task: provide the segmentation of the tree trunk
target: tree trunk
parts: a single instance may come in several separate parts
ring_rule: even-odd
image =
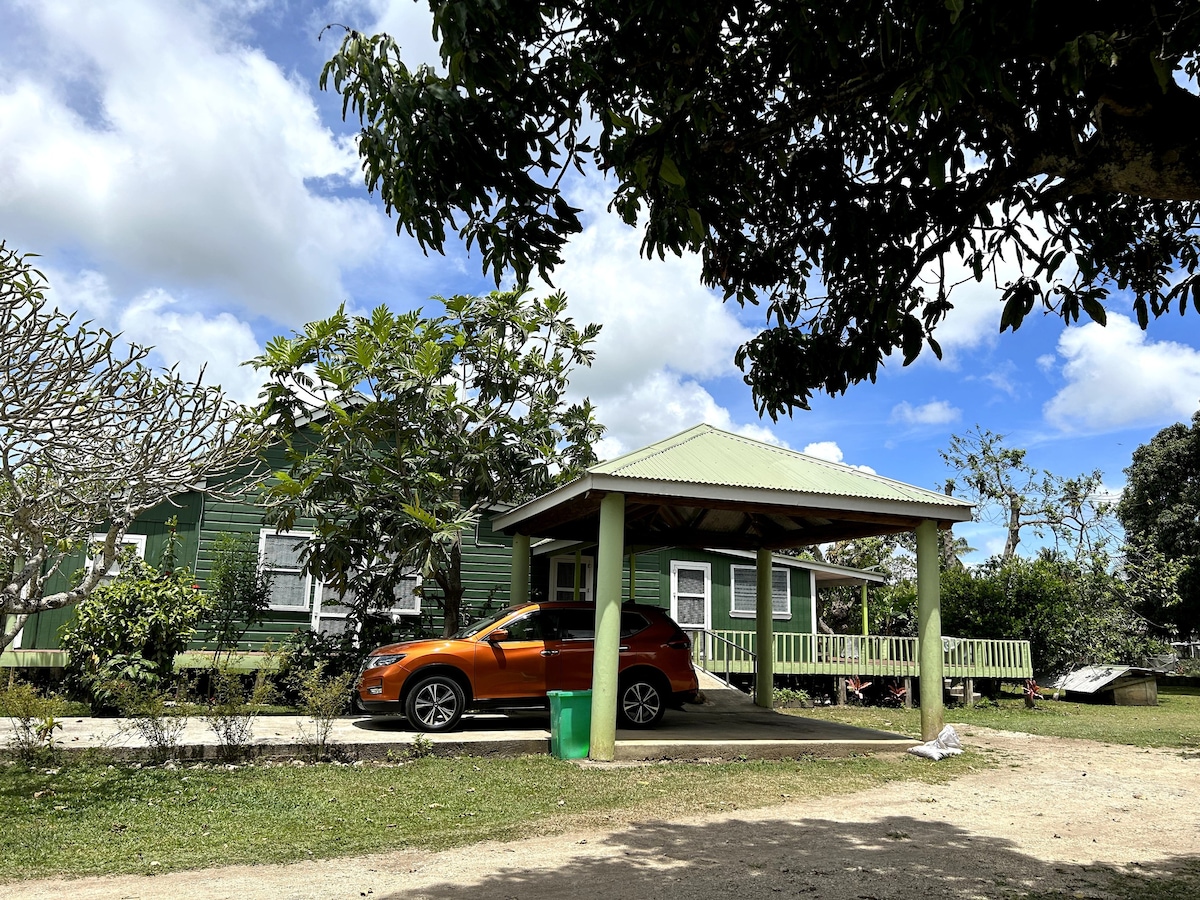
[[[455,534],[449,553],[448,568],[443,579],[439,579],[443,592],[443,609],[444,617],[443,636],[448,637],[452,635],[459,629],[463,592],[461,576],[461,532]]]
[[[1019,533],[1021,526],[1021,498],[1014,493],[1009,493],[1009,516],[1006,541],[1002,559],[1011,560],[1016,554],[1016,549],[1020,539]]]
[[[0,652],[6,650],[26,623],[28,616],[24,614],[12,613],[0,617]],[[15,620],[15,627],[11,627],[11,623]]]

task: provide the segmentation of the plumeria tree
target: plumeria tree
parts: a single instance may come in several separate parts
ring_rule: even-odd
[[[254,453],[262,430],[242,407],[224,397],[219,387],[181,377],[176,370],[158,371],[146,364],[150,348],[122,342],[119,336],[57,310],[47,298],[47,284],[28,257],[0,243],[0,463],[0,616],[12,617],[0,638],[0,650],[7,646],[28,615],[79,601],[96,589],[117,559],[128,527],[140,514],[205,481],[230,473]],[[81,580],[71,588],[46,594],[46,584],[68,559],[75,558],[97,530],[104,533]]]

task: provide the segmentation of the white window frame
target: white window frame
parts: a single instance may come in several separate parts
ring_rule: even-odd
[[[681,623],[678,614],[678,601],[679,597],[678,582],[678,573],[680,569],[704,570],[703,617],[703,630],[710,630],[712,625],[712,581],[711,564],[707,562],[691,562],[679,560],[671,560],[670,596],[671,616],[683,629],[699,627],[692,623]],[[691,597],[698,596],[694,594],[686,594]]]
[[[757,585],[757,567],[752,565],[730,565],[730,617],[735,618],[756,618],[756,610],[750,611],[743,611],[735,609],[736,597],[737,572],[749,572],[755,585]],[[791,602],[791,570],[784,566],[772,566],[772,573],[773,580],[776,573],[782,572],[785,578],[784,593],[784,599],[786,603],[786,610],[779,610],[775,608],[775,593],[772,594],[772,619],[778,621],[784,621],[792,619]]]
[[[423,579],[419,571],[403,577],[411,577],[414,581],[412,594],[413,604],[411,608],[402,606],[395,601],[389,609],[389,613],[394,618],[406,616],[421,616],[422,598],[421,589],[423,585]]]
[[[298,541],[312,537],[312,531],[295,531],[279,532],[269,528],[260,529],[259,557],[264,573],[273,574],[278,571],[290,574],[304,574],[304,585],[303,592],[305,600],[303,605],[293,605],[269,603],[268,610],[275,611],[301,613],[310,612],[314,606],[313,587],[313,579],[311,575],[303,573],[303,567],[288,569],[269,567],[267,563],[266,545],[269,537],[288,538],[294,538]]]
[[[594,586],[594,557],[584,555],[579,559],[581,569],[579,599],[582,602],[593,602],[594,598],[593,590]],[[564,563],[574,567],[576,560],[574,554],[551,557],[548,590],[547,596],[550,601],[559,600],[558,593],[560,589],[556,582],[558,563]],[[573,585],[572,588],[560,590],[571,590],[573,600]]]
[[[108,572],[102,576],[101,583],[108,584],[122,572],[119,558],[122,551],[129,546],[134,548],[136,557],[144,561],[146,557],[146,550],[147,536],[143,534],[127,534],[121,540],[118,549],[118,557],[113,563]],[[92,547],[96,544],[103,544],[107,539],[107,533],[93,533],[90,538],[87,550],[87,567],[92,570],[98,566],[100,559],[92,551]]]
[[[811,633],[816,634],[818,630],[817,593],[817,584],[815,574],[815,570],[808,569],[810,593],[810,621]]]
[[[314,631],[319,629],[321,619],[343,619],[349,616],[349,612],[326,612],[325,604],[345,606],[345,594],[336,594],[330,585],[319,581],[314,599],[310,625]],[[390,606],[376,611],[390,616],[394,621],[401,617],[421,616],[421,594],[422,578],[419,572],[414,572],[403,577],[413,579],[412,603],[405,605],[395,602]]]

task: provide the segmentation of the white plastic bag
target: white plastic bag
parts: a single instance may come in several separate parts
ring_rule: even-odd
[[[946,725],[936,739],[915,747],[909,748],[907,752],[927,759],[938,760],[963,753],[961,742],[952,726]]]

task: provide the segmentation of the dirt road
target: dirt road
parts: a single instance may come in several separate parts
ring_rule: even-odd
[[[997,764],[942,786],[902,783],[813,803],[665,821],[637,821],[615,830],[575,832],[508,843],[487,843],[441,852],[404,851],[367,857],[275,866],[233,867],[161,875],[42,881],[0,886],[0,898],[176,898],[260,900],[291,898],[403,898],[407,900],[574,900],[811,897],[827,900],[922,900],[1011,897],[1029,891],[1062,891],[1066,897],[1114,897],[1115,877],[1137,880],[1171,877],[1200,885],[1200,753],[1139,749],[958,727],[966,745],[987,754]]]

